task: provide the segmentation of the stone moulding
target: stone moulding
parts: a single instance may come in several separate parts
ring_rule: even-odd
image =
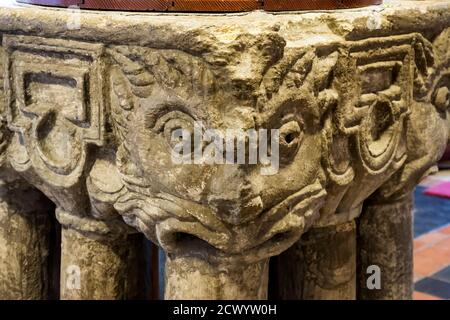
[[[141,275],[144,252],[138,236],[144,235],[166,252],[165,296],[169,299],[264,299],[268,297],[312,299],[410,299],[412,292],[412,229],[411,192],[419,180],[431,170],[445,149],[449,132],[450,68],[450,6],[446,1],[394,1],[381,10],[372,8],[324,12],[273,14],[259,12],[236,15],[165,15],[144,13],[80,12],[78,28],[73,29],[71,12],[60,9],[0,8],[2,70],[1,135],[2,226],[8,225],[10,211],[27,217],[31,213],[10,200],[27,185],[56,206],[56,216],[48,206],[41,206],[32,214],[55,217],[61,225],[61,299],[118,299],[139,297],[144,289],[137,280]],[[280,167],[277,175],[260,176],[260,165],[182,165],[171,162],[171,133],[178,128],[192,130],[194,121],[201,121],[207,128],[278,129],[280,133]],[[378,263],[382,271],[383,290],[375,292],[365,289],[365,267]],[[46,233],[47,219],[40,224],[24,219],[23,228],[34,235]],[[0,248],[12,245],[7,232],[0,228]],[[20,260],[0,270],[21,269]],[[40,277],[35,267],[29,277],[34,281]],[[36,250],[29,256],[47,257]],[[21,287],[12,280],[7,287]]]

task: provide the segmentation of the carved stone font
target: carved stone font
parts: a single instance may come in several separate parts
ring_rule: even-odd
[[[396,0],[390,6],[317,13],[274,14],[257,12],[240,15],[171,15],[82,12],[78,29],[67,28],[72,14],[64,9],[0,8],[1,58],[0,106],[1,116],[0,296],[8,298],[48,298],[56,295],[63,299],[129,299],[146,297],[143,281],[148,251],[143,243],[143,235],[165,251],[165,299],[265,299],[269,297],[303,299],[409,299],[412,294],[412,229],[411,192],[420,179],[430,173],[446,147],[449,129],[450,81],[450,5],[442,0],[409,2]],[[237,133],[231,139],[188,145],[190,163],[173,162],[174,133],[181,128],[194,143],[199,125],[201,134],[212,131],[224,136],[232,129]],[[379,265],[384,289],[376,292],[366,289],[366,268],[371,265]],[[211,143],[216,147],[211,156],[228,155],[227,162],[195,162],[195,151],[209,152]],[[276,157],[276,172],[264,174],[270,163],[250,160],[253,151]],[[267,146],[247,133],[275,130],[279,135]],[[39,247],[29,245],[30,240],[41,243]],[[4,277],[12,271],[18,277]]]

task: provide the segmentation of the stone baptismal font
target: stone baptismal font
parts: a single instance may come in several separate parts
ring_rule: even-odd
[[[164,256],[164,299],[410,299],[412,295],[412,190],[421,179],[433,171],[448,142],[450,123],[450,2],[446,0],[323,0],[174,0],[101,1],[95,0],[24,0],[0,6],[0,198],[0,299],[137,299],[158,298],[158,249]],[[173,161],[176,132],[182,132],[183,146],[183,162]],[[381,288],[370,287],[371,269],[380,272]],[[203,161],[197,154],[205,155],[213,146],[212,161]],[[266,145],[261,137],[277,132]],[[220,138],[230,132],[237,132],[230,140]],[[226,153],[226,162],[218,159]],[[196,144],[199,135],[204,143]]]

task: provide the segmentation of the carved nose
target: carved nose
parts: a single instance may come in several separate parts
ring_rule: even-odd
[[[215,211],[220,219],[230,224],[237,225],[250,221],[259,215],[263,209],[263,205],[261,197],[253,190],[243,170],[239,166],[231,165],[221,165],[213,179],[210,186],[210,193],[207,198],[209,204]]]

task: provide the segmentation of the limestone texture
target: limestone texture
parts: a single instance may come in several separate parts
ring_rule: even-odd
[[[83,11],[15,5],[0,7],[0,173],[8,177],[3,184],[0,215],[0,294],[5,298],[44,298],[44,283],[33,279],[48,266],[46,220],[42,216],[49,200],[57,209],[48,222],[61,224],[60,299],[132,299],[142,297],[143,257],[146,253],[139,238],[142,233],[166,253],[166,299],[265,299],[272,296],[297,299],[411,299],[411,192],[420,179],[430,173],[444,151],[449,137],[450,71],[450,3],[445,0],[414,1],[392,0],[382,5],[356,9],[317,12],[209,14],[139,13]],[[261,175],[266,164],[179,164],[172,161],[173,133],[182,128],[193,137],[196,121],[209,130],[279,129],[279,167],[276,174]],[[364,267],[378,263],[386,286],[376,292],[365,290]],[[23,200],[20,208],[13,206],[15,179],[40,192],[42,200]],[[17,247],[25,252],[11,266],[2,258]],[[17,288],[17,282],[8,275],[9,271],[34,283],[28,288]],[[30,239],[43,246],[29,248]],[[235,139],[248,144],[244,136]]]

